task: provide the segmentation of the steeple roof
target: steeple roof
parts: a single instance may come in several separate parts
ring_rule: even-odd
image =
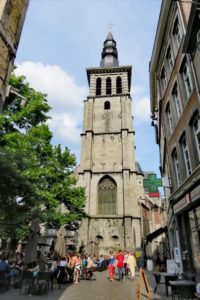
[[[105,41],[104,40],[104,45],[103,50],[101,55],[102,57],[102,59],[100,63],[100,67],[115,67],[119,66],[118,55],[118,54],[116,46],[116,41],[115,41],[111,32],[109,32]]]
[[[107,36],[106,40],[114,40],[113,36],[111,32],[109,32]]]

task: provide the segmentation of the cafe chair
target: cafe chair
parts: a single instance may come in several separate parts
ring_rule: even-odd
[[[9,286],[9,279],[7,276],[6,278],[7,272],[3,271],[0,271],[0,292],[4,292],[4,291],[8,290]]]
[[[51,273],[49,272],[38,272],[35,286],[35,290],[37,291],[37,294],[44,295],[48,295],[51,279]]]
[[[61,266],[59,266],[58,269],[57,278],[57,282],[59,286],[59,291],[61,287],[61,285],[65,280],[66,282],[66,268]]]
[[[183,300],[191,300],[195,299],[195,286],[191,287],[185,286],[180,286],[182,287],[178,287],[178,290],[180,295],[180,299]]]
[[[35,278],[34,277],[33,272],[27,271],[23,271],[21,275],[21,284],[20,293],[21,295],[24,291],[25,294],[29,294],[32,290],[34,285]]]
[[[159,273],[155,273],[153,274],[156,282],[156,285],[154,289],[154,295],[156,293],[157,289],[160,284],[165,284],[165,282],[161,282],[161,275]]]
[[[179,291],[176,287],[172,286],[171,285],[172,296],[172,300],[174,300],[178,299],[179,300],[180,299],[180,295]]]

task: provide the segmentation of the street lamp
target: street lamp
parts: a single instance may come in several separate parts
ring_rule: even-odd
[[[28,99],[27,98],[23,96],[18,92],[19,90],[9,85],[7,87],[6,93],[6,97],[7,97],[11,94],[13,94],[20,98],[21,99],[20,106],[22,107],[26,107],[28,103]]]

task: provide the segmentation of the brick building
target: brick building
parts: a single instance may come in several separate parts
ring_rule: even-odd
[[[146,245],[146,257],[155,257],[158,251],[162,254],[167,257],[169,256],[169,248],[167,236],[167,216],[165,202],[160,196],[160,193],[157,187],[161,186],[161,180],[156,178],[155,174],[151,172],[144,172],[144,177],[145,197],[139,200],[141,212],[142,236],[144,241]]]

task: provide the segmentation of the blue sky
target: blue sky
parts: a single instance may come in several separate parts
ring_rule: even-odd
[[[136,158],[144,171],[154,171],[160,176],[158,169],[159,163],[158,147],[155,143],[154,129],[151,125],[149,93],[149,76],[148,69],[162,0],[31,0],[28,10],[15,62],[18,66],[16,73],[25,75],[32,86],[36,89],[48,94],[48,100],[52,108],[51,113],[52,118],[49,124],[54,134],[53,142],[70,148],[79,162],[80,150],[80,135],[82,127],[83,101],[88,93],[88,88],[85,68],[91,67],[99,67],[103,43],[109,30],[107,24],[112,23],[112,32],[117,44],[120,65],[132,65],[132,87],[134,126],[136,133]]]

